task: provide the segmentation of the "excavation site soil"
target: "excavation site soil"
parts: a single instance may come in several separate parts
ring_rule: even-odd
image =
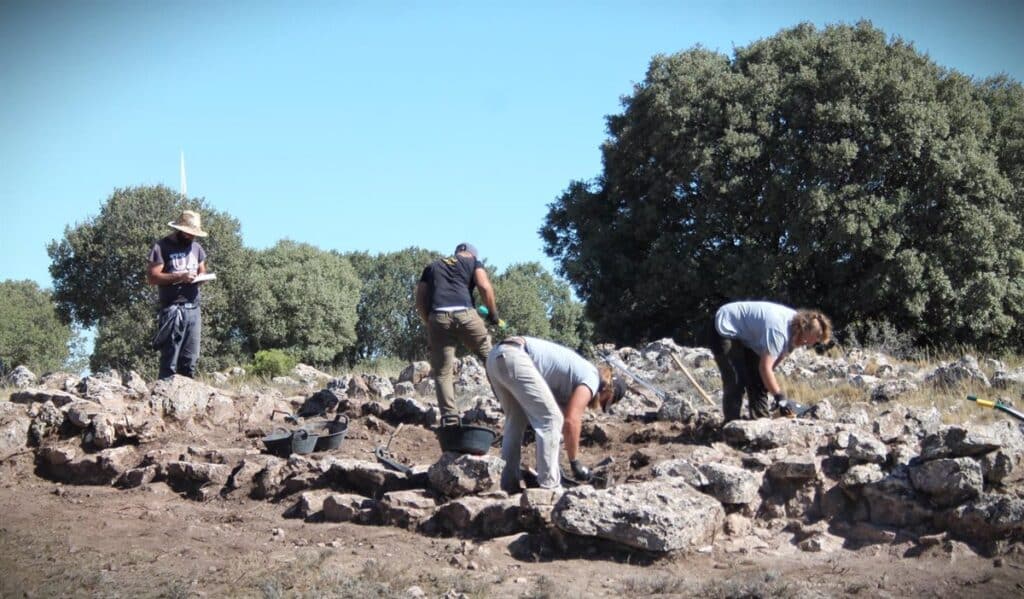
[[[83,381],[40,380],[0,401],[0,519],[0,595],[7,597],[271,597],[298,596],[404,597],[749,597],[914,596],[1007,597],[1024,595],[1024,557],[1020,521],[1022,467],[1019,428],[991,418],[967,424],[930,421],[925,408],[901,407],[898,399],[855,401],[828,395],[838,369],[857,370],[848,356],[826,363],[810,355],[787,379],[815,382],[820,409],[801,417],[723,424],[657,348],[617,351],[636,376],[663,392],[660,396],[634,381],[624,402],[608,413],[587,414],[581,454],[601,475],[590,485],[566,486],[564,497],[540,497],[533,488],[511,498],[496,489],[497,447],[481,457],[442,452],[438,444],[435,406],[423,375],[381,376],[309,377],[263,385],[180,380],[167,387],[119,375]],[[350,420],[341,447],[283,457],[268,456],[263,440],[277,428],[314,427],[340,413]],[[460,379],[460,401],[479,424],[500,431],[500,420],[485,382],[468,359]],[[715,394],[714,366],[685,348],[671,347],[710,391]],[[878,386],[905,376],[925,389],[949,363],[915,375],[899,367],[869,383]],[[670,511],[676,492],[701,510],[696,523]],[[573,519],[581,501],[592,515],[611,505],[595,525]],[[293,425],[275,411],[297,413],[314,412]],[[381,449],[411,472],[382,465]],[[928,482],[929,467],[957,485]],[[534,446],[528,439],[523,468],[531,469]]]

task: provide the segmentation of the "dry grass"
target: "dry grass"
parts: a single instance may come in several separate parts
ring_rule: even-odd
[[[745,599],[807,596],[806,584],[784,580],[777,572],[770,571],[762,573],[737,576],[735,574],[709,580],[695,580],[669,574],[653,574],[630,577],[622,581],[619,594],[626,597],[699,597],[711,599]]]
[[[975,380],[965,380],[950,385],[919,382],[917,390],[907,392],[899,396],[898,403],[905,406],[920,409],[937,408],[945,424],[974,423],[986,423],[1000,420],[1002,416],[966,400],[967,395],[990,399],[1000,398],[1010,401],[1024,397],[1024,386],[1016,385],[1003,389],[987,387]],[[840,409],[860,403],[871,403],[871,389],[858,387],[848,382],[833,384],[821,380],[811,379],[786,380],[780,377],[789,396],[801,403],[812,405],[824,399],[830,401],[835,408]],[[970,351],[962,353],[945,353],[920,356],[912,360],[901,360],[891,359],[889,363],[897,368],[920,372],[934,369],[957,361]],[[1019,369],[1024,357],[1019,356],[1002,356],[998,359],[1010,370]],[[882,364],[872,356],[867,361],[864,374],[876,377]],[[985,357],[979,357],[979,366],[990,380],[996,373],[994,365]],[[873,404],[884,410],[886,404]]]
[[[384,559],[368,559],[356,572],[346,572],[346,565],[332,549],[301,551],[294,562],[267,572],[254,583],[259,595],[265,599],[276,599],[284,597],[320,597],[385,598],[403,596],[410,587],[417,586],[429,597],[442,596],[448,593],[455,595],[461,594],[471,599],[493,596],[491,583],[478,577],[437,574],[419,575],[402,564]]]

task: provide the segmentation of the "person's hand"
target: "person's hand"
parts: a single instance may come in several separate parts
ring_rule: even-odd
[[[570,464],[574,479],[583,482],[588,482],[591,478],[591,473],[590,469],[580,463],[579,460],[571,460]]]
[[[499,318],[496,310],[488,311],[486,318],[489,324],[496,326],[498,326],[501,321]]]
[[[179,283],[191,283],[195,277],[196,273],[192,271],[186,271],[179,273],[178,280]]]
[[[773,395],[776,405],[779,406],[786,405],[787,401],[787,397],[785,393],[781,392]]]

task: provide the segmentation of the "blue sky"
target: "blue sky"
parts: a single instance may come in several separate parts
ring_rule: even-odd
[[[671,2],[627,1],[552,2],[326,2],[0,1],[0,279],[31,279],[49,288],[47,242],[62,237],[64,229],[93,216],[115,188],[160,183],[179,188],[179,151],[186,153],[189,193],[240,219],[245,244],[262,249],[285,237],[327,249],[389,251],[413,245],[448,252],[462,239],[476,243],[487,262],[500,269],[517,262],[538,261],[553,270],[537,233],[550,203],[574,180],[598,176],[606,115],[620,111],[619,98],[640,81],[653,54],[682,51],[698,44],[725,53],[805,20],[819,25],[868,19],[887,33],[908,40],[938,63],[979,78],[1002,73],[1024,80],[1024,1]]]

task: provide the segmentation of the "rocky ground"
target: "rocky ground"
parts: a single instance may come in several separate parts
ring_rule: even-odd
[[[150,384],[133,373],[105,373],[81,379],[57,373],[40,379],[21,369],[9,379],[9,401],[0,400],[0,595],[5,596],[358,596],[457,597],[696,596],[1011,596],[1024,594],[1024,431],[1017,422],[976,409],[955,413],[943,396],[972,390],[987,397],[1019,397],[1024,373],[997,362],[965,358],[936,365],[907,365],[878,353],[800,354],[786,362],[786,385],[816,406],[805,418],[721,423],[718,411],[698,397],[671,359],[673,353],[714,396],[718,378],[706,350],[679,347],[665,339],[642,348],[608,348],[640,381],[608,414],[588,414],[584,427],[584,462],[604,465],[596,482],[554,493],[532,488],[511,497],[495,489],[502,464],[496,449],[481,457],[441,452],[435,434],[438,416],[427,364],[415,363],[393,380],[363,373],[334,377],[300,365],[292,376],[261,385],[236,372],[218,373],[206,383],[180,378]],[[339,413],[350,422],[340,448],[283,458],[266,454],[262,439],[276,428],[319,430]],[[502,416],[478,365],[469,357],[461,362],[457,391],[470,421],[500,430]],[[387,451],[409,471],[386,467],[374,455],[391,440]],[[290,424],[280,412],[301,414],[300,424]]]

